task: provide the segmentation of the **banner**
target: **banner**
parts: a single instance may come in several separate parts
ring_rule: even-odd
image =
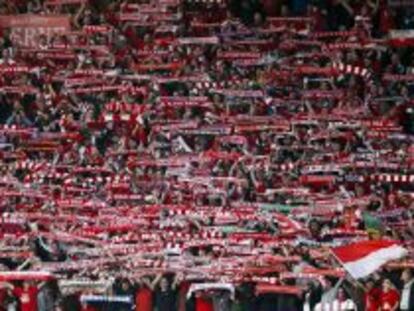
[[[413,29],[405,30],[398,30],[394,29],[389,31],[389,39],[388,44],[393,47],[402,47],[413,46],[414,44],[414,31]]]
[[[47,6],[53,6],[70,5],[80,5],[85,2],[87,1],[83,0],[49,0],[45,2],[46,7]]]
[[[39,36],[41,35],[45,35],[50,39],[54,34],[66,32],[70,30],[70,21],[69,16],[63,15],[44,16],[29,14],[24,14],[20,15],[0,15],[0,28],[7,28],[11,30],[11,35],[12,41],[18,45],[26,47],[32,47],[37,45]]]

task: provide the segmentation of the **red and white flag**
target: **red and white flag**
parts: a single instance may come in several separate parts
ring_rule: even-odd
[[[354,279],[363,278],[378,270],[381,266],[390,261],[399,259],[407,255],[407,250],[401,246],[396,241],[386,240],[369,240],[350,244],[332,249],[332,252]]]

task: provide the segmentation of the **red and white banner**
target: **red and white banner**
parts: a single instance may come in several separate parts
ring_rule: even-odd
[[[40,35],[45,35],[49,38],[56,34],[66,32],[70,30],[70,21],[69,16],[63,15],[55,15],[51,16],[43,15],[24,14],[20,15],[0,15],[0,28],[6,28],[11,30],[11,39],[18,45],[27,47],[32,46],[36,46]]]
[[[390,261],[399,259],[407,255],[407,250],[394,241],[388,240],[369,240],[350,244],[332,249],[332,252],[354,279],[366,277],[377,270],[386,263]]]
[[[87,0],[47,0],[49,1],[45,1],[45,5],[48,6],[53,6],[70,5],[80,5],[83,3],[87,2]]]
[[[28,280],[45,281],[53,279],[55,277],[50,272],[38,271],[3,271],[5,272],[0,272],[0,281],[10,281],[23,280],[27,281]]]
[[[413,46],[414,44],[414,30],[410,29],[411,30],[390,30],[389,35],[389,42],[387,43],[393,47],[404,47]]]

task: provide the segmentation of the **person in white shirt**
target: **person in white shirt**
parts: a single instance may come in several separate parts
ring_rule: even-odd
[[[323,302],[319,303],[315,306],[314,311],[353,311],[357,310],[356,305],[351,299],[347,298],[346,294],[343,288],[339,288],[338,291],[336,298],[332,301],[328,302]]]
[[[414,310],[414,279],[412,270],[408,269],[404,269],[401,276],[401,280],[403,281],[404,285],[402,289],[401,296],[400,305],[400,309],[401,311],[405,311]]]

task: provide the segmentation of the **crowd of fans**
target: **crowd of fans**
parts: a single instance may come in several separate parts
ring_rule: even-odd
[[[364,310],[371,311],[414,310],[413,244],[414,228],[414,104],[414,37],[410,31],[414,26],[414,7],[409,1],[357,0],[238,0],[154,0],[148,1],[17,0],[0,2],[0,238],[0,311],[100,310],[177,311],[225,311]],[[398,240],[410,253],[403,261],[391,262],[366,279],[353,280],[330,251],[332,247],[366,239]],[[70,19],[70,30],[46,31],[50,25],[16,29],[2,23],[6,15],[31,23],[35,17]]]

